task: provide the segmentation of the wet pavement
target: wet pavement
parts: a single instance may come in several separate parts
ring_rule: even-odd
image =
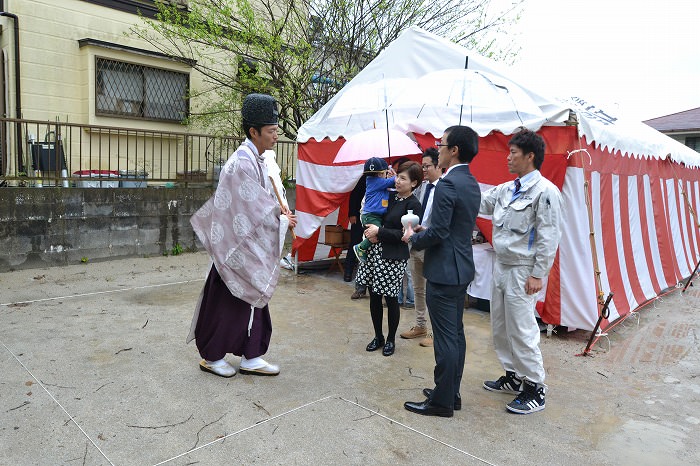
[[[314,271],[300,275],[284,270],[271,305],[274,332],[266,359],[281,366],[279,377],[240,375],[227,380],[199,371],[196,346],[184,342],[209,260],[205,253],[188,253],[181,256],[125,259],[55,268],[0,273],[0,465],[377,464],[613,465],[700,464],[700,339],[698,335],[698,286],[681,295],[678,290],[646,308],[602,338],[589,357],[576,356],[585,348],[589,331],[559,332],[541,342],[548,378],[547,409],[528,416],[507,413],[505,405],[513,396],[490,393],[481,387],[482,381],[501,375],[491,342],[488,313],[468,308],[463,315],[468,347],[462,390],[463,408],[452,418],[421,417],[403,410],[404,400],[421,401],[421,388],[432,387],[433,353],[415,340],[397,340],[396,353],[390,358],[363,350],[372,336],[367,299],[349,300],[353,288],[336,272]],[[412,326],[414,310],[402,310],[400,332]],[[230,355],[226,358],[238,368],[239,359]]]

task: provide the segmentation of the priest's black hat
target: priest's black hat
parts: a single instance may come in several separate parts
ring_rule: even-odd
[[[279,120],[278,108],[276,100],[271,95],[254,93],[247,95],[244,99],[242,106],[242,112],[243,122],[252,126],[256,126],[277,125]]]

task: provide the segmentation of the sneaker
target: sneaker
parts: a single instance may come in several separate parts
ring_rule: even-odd
[[[495,381],[486,381],[482,384],[484,388],[490,391],[512,394],[520,394],[522,391],[522,381],[516,376],[514,372],[506,371],[506,375],[501,377]]]
[[[433,336],[431,332],[430,334],[420,341],[419,345],[422,347],[433,347]]]
[[[413,326],[407,331],[400,334],[400,337],[406,339],[412,339],[428,335],[427,334],[427,330],[423,327]]]
[[[356,299],[360,299],[366,296],[366,291],[361,291],[356,289],[351,296],[351,299],[356,300]]]
[[[523,391],[511,402],[506,405],[507,410],[519,414],[528,414],[543,410],[545,407],[545,398],[544,387],[541,385],[537,385],[526,382],[524,382]]]
[[[360,245],[358,244],[353,246],[353,250],[358,260],[362,262],[366,262],[366,252],[358,246]]]
[[[415,308],[415,304],[411,303],[404,303],[399,305],[405,309],[413,309]]]

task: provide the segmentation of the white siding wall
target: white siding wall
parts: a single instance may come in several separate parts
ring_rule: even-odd
[[[95,46],[79,47],[78,40],[89,38],[152,51],[151,45],[125,34],[131,26],[141,21],[139,16],[77,0],[5,0],[5,10],[18,16],[20,27],[22,107],[23,118],[39,120],[59,120],[63,122],[142,128],[157,130],[182,131],[183,127],[177,123],[154,122],[99,116],[94,115],[95,85],[95,55],[155,67],[190,73],[190,84],[193,89],[201,88],[201,76],[189,68],[173,61]],[[0,18],[3,30],[0,44],[9,60],[7,91],[9,116],[15,117],[13,25],[9,18]]]

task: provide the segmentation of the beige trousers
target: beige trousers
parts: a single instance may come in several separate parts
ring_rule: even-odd
[[[409,265],[411,268],[415,300],[416,322],[416,326],[427,329],[427,316],[428,318],[426,300],[426,280],[423,275],[424,255],[424,251],[411,250]]]

